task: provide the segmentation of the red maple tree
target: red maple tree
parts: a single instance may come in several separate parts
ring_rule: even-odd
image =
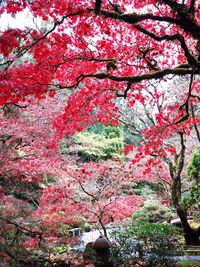
[[[89,125],[98,123],[117,125],[121,115],[119,111],[118,97],[123,99],[134,110],[136,101],[145,104],[148,97],[147,91],[151,92],[156,81],[156,89],[153,93],[155,102],[159,103],[160,96],[159,85],[175,77],[186,77],[190,80],[187,92],[172,106],[167,103],[157,112],[155,123],[142,128],[140,132],[143,141],[138,148],[139,152],[133,162],[145,156],[153,155],[157,158],[165,159],[169,153],[178,157],[174,165],[168,162],[172,184],[172,201],[181,220],[185,235],[188,244],[199,244],[199,231],[194,231],[188,223],[186,214],[181,204],[181,176],[184,166],[186,149],[185,138],[194,127],[199,141],[198,125],[199,121],[196,107],[199,101],[200,45],[200,20],[199,3],[193,0],[179,1],[172,0],[124,1],[95,1],[89,0],[61,1],[10,1],[0,8],[2,13],[16,14],[28,10],[36,17],[47,23],[46,29],[34,28],[17,29],[13,28],[2,31],[0,39],[1,40],[0,51],[2,59],[0,75],[0,90],[1,97],[0,104],[4,106],[18,104],[31,96],[40,99],[47,96],[53,96],[60,90],[67,92],[65,110],[52,121],[56,129],[55,140],[59,140],[65,135],[70,135],[83,130]],[[179,136],[179,150],[163,144],[173,136]],[[171,94],[177,94],[176,89],[171,89]],[[147,164],[157,164],[156,160]]]

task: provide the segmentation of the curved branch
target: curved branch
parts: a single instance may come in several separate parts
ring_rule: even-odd
[[[178,14],[178,19],[177,17],[178,23],[177,25],[183,29],[186,32],[190,34],[195,38],[199,40],[200,38],[200,25],[197,24],[195,16],[195,11],[196,13],[195,6],[195,2],[196,1],[192,0],[191,1],[189,9],[188,6],[184,4],[177,3],[177,1],[171,0],[162,0],[162,2],[170,7],[174,13]]]
[[[197,60],[190,52],[187,46],[183,36],[179,34],[169,35],[158,36],[151,32],[138,25],[133,26],[138,30],[146,35],[147,35],[153,39],[160,42],[161,41],[166,40],[170,41],[174,41],[176,40],[180,42],[181,46],[184,51],[186,57],[190,65],[197,67],[199,70],[200,68],[200,61]]]
[[[28,236],[31,236],[33,238],[39,238],[40,242],[43,236],[43,232],[39,231],[37,231],[31,230],[25,227],[20,225],[14,221],[12,221],[8,219],[4,218],[1,216],[0,215],[0,220],[4,221],[5,223],[10,224],[14,226],[22,233]]]
[[[180,138],[180,143],[181,147],[179,160],[177,166],[177,171],[176,176],[180,176],[184,166],[185,156],[185,152],[186,148],[184,134],[182,131],[180,134],[179,132]]]
[[[152,73],[144,74],[136,76],[114,76],[110,74],[106,73],[100,73],[92,74],[94,73],[88,74],[82,74],[78,77],[77,78],[77,83],[79,83],[85,79],[86,78],[96,78],[100,80],[107,79],[109,79],[113,81],[122,82],[128,82],[133,83],[140,82],[144,80],[159,79],[165,77],[163,76],[172,75],[183,75],[192,74],[195,72],[191,69],[183,68],[176,67],[171,69],[170,68],[158,71]],[[199,73],[200,71],[196,71],[196,73]]]
[[[148,19],[149,20],[164,22],[172,23],[177,24],[180,22],[178,20],[171,17],[163,16],[157,16],[150,13],[142,14],[129,13],[121,14],[114,12],[113,12],[102,10],[101,9],[100,14],[106,16],[104,17],[113,18],[122,21],[123,21],[129,24],[134,24]]]
[[[194,123],[194,127],[197,137],[197,138],[200,144],[200,135],[197,123]],[[195,114],[194,107],[192,104],[191,109],[192,118],[195,119]]]
[[[188,9],[186,5],[179,4],[174,1],[163,0],[164,3],[172,8],[173,11],[178,13],[179,17],[177,18],[170,17],[166,16],[162,16],[154,15],[150,13],[142,14],[130,13],[120,14],[116,12],[112,12],[103,10],[100,11],[100,14],[108,18],[111,18],[125,22],[129,24],[134,24],[147,20],[157,21],[170,23],[174,24],[178,26],[185,31],[190,34],[196,39],[200,39],[200,26],[197,24],[195,19],[193,18],[195,14],[195,10],[191,9],[193,8],[192,2],[191,4],[191,8]],[[89,11],[94,11],[93,9],[89,9]]]

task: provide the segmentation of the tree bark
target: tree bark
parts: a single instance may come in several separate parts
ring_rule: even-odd
[[[102,220],[102,219],[101,215],[99,218],[99,222],[102,228],[104,237],[108,238],[107,231],[105,226]]]
[[[186,147],[184,138],[184,134],[182,131],[180,134],[180,142],[181,148],[180,153],[177,154],[175,158],[176,158],[174,166],[173,166],[172,162],[170,162],[169,167],[170,175],[172,179],[171,195],[173,204],[180,219],[182,226],[186,245],[194,245],[199,246],[200,244],[199,238],[200,234],[200,227],[197,229],[192,229],[188,221],[187,217],[187,213],[186,213],[184,208],[181,204],[181,186],[182,188],[181,181],[181,174],[184,166],[185,158],[185,153]]]
[[[178,176],[174,177],[172,184],[172,186],[171,191],[173,204],[179,217],[181,221],[182,226],[185,240],[186,245],[191,245],[200,246],[200,239],[199,241],[200,233],[200,226],[199,229],[192,229],[188,221],[186,212],[180,203],[181,195],[181,178],[179,174]]]

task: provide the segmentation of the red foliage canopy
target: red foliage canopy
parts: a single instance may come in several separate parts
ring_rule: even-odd
[[[116,103],[116,97],[124,97],[133,109],[136,101],[146,105],[147,101],[143,88],[151,88],[151,82],[166,80],[174,76],[198,75],[200,66],[199,59],[199,45],[200,19],[198,1],[188,1],[181,2],[172,0],[168,1],[163,0],[155,1],[112,1],[102,1],[101,11],[97,17],[94,12],[95,1],[88,0],[64,1],[10,1],[2,7],[1,13],[6,12],[12,14],[31,11],[34,18],[39,19],[41,29],[35,28],[11,29],[2,31],[0,51],[3,57],[1,67],[1,105],[9,103],[17,103],[25,99],[28,95],[33,95],[39,99],[47,94],[54,95],[60,88],[69,92],[70,96],[67,101],[64,113],[58,116],[54,123],[57,129],[57,135],[70,134],[83,130],[87,125],[98,122],[105,123],[117,124],[118,110]],[[158,146],[162,139],[158,133],[162,132],[162,136],[167,137],[173,132],[179,132],[180,122],[189,120],[190,125],[196,123],[196,119],[191,119],[191,114],[187,107],[188,103],[194,104],[197,100],[199,80],[195,80],[191,89],[179,105],[172,106],[165,106],[158,112],[155,125],[151,130],[144,129],[145,138],[153,139],[149,146],[153,148]],[[157,85],[157,90],[152,93],[157,102],[159,97],[159,86]]]
[[[5,108],[36,98],[40,100],[49,96],[54,97],[61,90],[65,92],[60,99],[66,100],[65,107],[56,117],[51,118],[56,129],[55,140],[59,140],[65,135],[71,135],[84,129],[89,125],[99,123],[116,125],[123,118],[119,102],[127,108],[133,110],[151,106],[154,119],[146,111],[145,115],[152,122],[143,126],[138,133],[141,138],[141,145],[135,155],[134,163],[146,156],[152,156],[165,158],[176,153],[176,148],[167,142],[175,135],[180,135],[183,154],[185,150],[183,134],[189,135],[193,126],[196,130],[197,136],[200,141],[197,125],[199,122],[197,105],[199,101],[200,79],[200,7],[198,1],[190,0],[181,1],[177,0],[135,0],[113,1],[103,0],[98,16],[94,6],[99,1],[89,0],[58,0],[16,1],[12,0],[1,6],[0,15],[10,14],[16,15],[32,13],[34,20],[38,19],[38,26],[29,27],[3,29],[0,38],[1,67],[0,72],[0,105]],[[179,92],[179,88],[170,88],[169,92],[162,91],[160,86],[166,86],[165,82],[175,78],[185,77],[185,88]],[[28,165],[37,169],[37,161],[34,157],[34,162],[23,159],[23,163],[20,167],[27,171]],[[147,174],[152,164],[161,168],[158,158],[153,162],[147,157]],[[50,160],[51,156],[47,148],[42,151]],[[50,133],[44,125],[37,125],[40,129],[44,127],[46,136]],[[166,99],[176,97],[172,102]],[[24,147],[27,154],[30,147]],[[10,139],[9,146],[15,145]],[[38,150],[40,143],[35,143]],[[140,115],[140,122],[144,122]],[[118,98],[124,99],[121,103]]]

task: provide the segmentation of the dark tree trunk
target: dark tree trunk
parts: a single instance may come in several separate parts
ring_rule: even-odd
[[[200,242],[199,238],[200,234],[199,229],[195,230],[197,229],[192,229],[189,231],[184,233],[184,236],[186,244],[189,245],[200,246]]]
[[[178,176],[174,177],[172,185],[172,192],[171,190],[172,196],[172,200],[177,213],[181,221],[182,226],[185,240],[186,245],[191,245],[200,246],[200,239],[199,241],[200,233],[200,228],[198,229],[192,229],[188,221],[186,212],[180,203],[181,195],[181,182],[179,174]]]
[[[101,217],[102,215],[99,217],[99,222],[102,228],[103,232],[103,236],[107,238],[108,238],[107,233],[106,227],[105,226],[103,222]]]
[[[184,136],[184,132],[179,132],[180,138],[180,142],[181,148],[180,152],[175,155],[174,165],[171,161],[168,161],[170,175],[172,179],[171,194],[173,204],[179,217],[181,221],[182,226],[186,245],[194,245],[199,246],[200,244],[199,238],[200,234],[200,227],[196,230],[197,229],[192,229],[188,221],[186,212],[185,212],[184,208],[181,204],[181,174],[184,166],[185,158],[185,152],[186,148]]]
[[[184,236],[186,245],[191,245],[200,246],[200,239],[199,241],[200,233],[200,229],[192,229],[189,223],[188,224],[187,216],[185,212],[181,206],[182,205],[178,205],[176,208],[177,213],[181,221],[183,229]]]

